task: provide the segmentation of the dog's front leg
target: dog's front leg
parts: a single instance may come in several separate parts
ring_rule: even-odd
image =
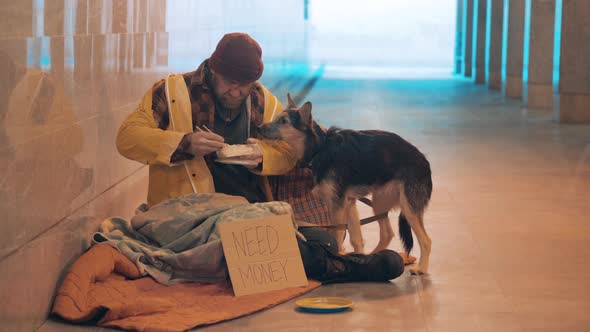
[[[338,246],[338,251],[343,254],[345,253],[343,246],[346,231],[344,227],[339,227],[342,219],[338,214],[342,215],[342,210],[343,204],[337,193],[337,190],[333,180],[324,180],[315,186],[312,190],[312,195],[319,199],[321,199],[326,205],[330,218],[330,226],[328,232],[336,239]]]
[[[339,252],[343,253],[345,252],[343,244],[345,236],[345,230],[342,226],[347,224],[345,219],[346,211],[345,198],[341,190],[334,185],[332,181],[327,181],[320,184],[320,190],[325,196],[323,197],[329,197],[326,201],[330,212],[331,222],[333,226],[340,226],[336,228],[334,234],[337,240]]]
[[[347,198],[345,202],[344,215],[350,237],[350,242],[353,248],[355,253],[364,253],[364,242],[361,231],[360,224],[360,220],[358,212],[356,205],[356,199],[351,198]]]
[[[343,204],[332,203],[331,216],[332,221],[334,226],[340,225],[341,227],[337,227],[333,233],[336,238],[338,245],[338,249],[340,253],[345,253],[344,246],[343,246],[346,230],[341,226],[343,225],[342,221],[345,214],[345,210]]]

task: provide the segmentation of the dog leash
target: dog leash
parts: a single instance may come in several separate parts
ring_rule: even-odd
[[[385,218],[388,216],[388,212],[384,212],[382,213],[371,217],[365,218],[360,220],[361,225],[364,225],[372,222],[378,220]],[[371,207],[373,207],[372,201],[365,197],[362,197],[358,199],[358,200]]]
[[[388,212],[383,212],[385,213],[377,214],[377,215],[366,218],[361,219],[360,222],[361,225],[365,225],[372,222],[385,218],[388,216]],[[339,225],[335,225],[321,226],[323,227],[333,229],[346,229],[348,225],[344,224],[337,224]],[[362,197],[358,199],[358,200],[371,207],[373,206],[372,201],[365,197]]]

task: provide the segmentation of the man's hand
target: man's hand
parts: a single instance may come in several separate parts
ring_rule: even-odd
[[[251,154],[238,157],[240,158],[238,159],[246,161],[249,163],[242,166],[246,167],[248,169],[253,169],[259,166],[259,165],[262,161],[263,157],[261,147],[257,144],[258,140],[251,138],[249,138],[246,142],[246,143],[254,148],[254,152]]]
[[[216,151],[220,149],[224,146],[224,138],[216,134],[207,132],[196,132],[189,135],[189,139],[190,145],[185,152],[192,154],[197,157],[203,156]]]

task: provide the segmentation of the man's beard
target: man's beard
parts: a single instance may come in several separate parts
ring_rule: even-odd
[[[230,110],[239,108],[242,104],[246,98],[234,98],[222,96],[223,97],[218,98],[219,103],[225,108]]]

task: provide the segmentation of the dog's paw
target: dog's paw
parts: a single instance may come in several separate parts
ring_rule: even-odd
[[[409,265],[415,263],[416,259],[416,257],[409,255],[408,254],[404,252],[400,252],[399,254],[402,258],[404,263],[404,265]]]
[[[422,275],[427,274],[427,271],[425,271],[418,266],[414,267],[412,267],[408,269],[412,275]]]

